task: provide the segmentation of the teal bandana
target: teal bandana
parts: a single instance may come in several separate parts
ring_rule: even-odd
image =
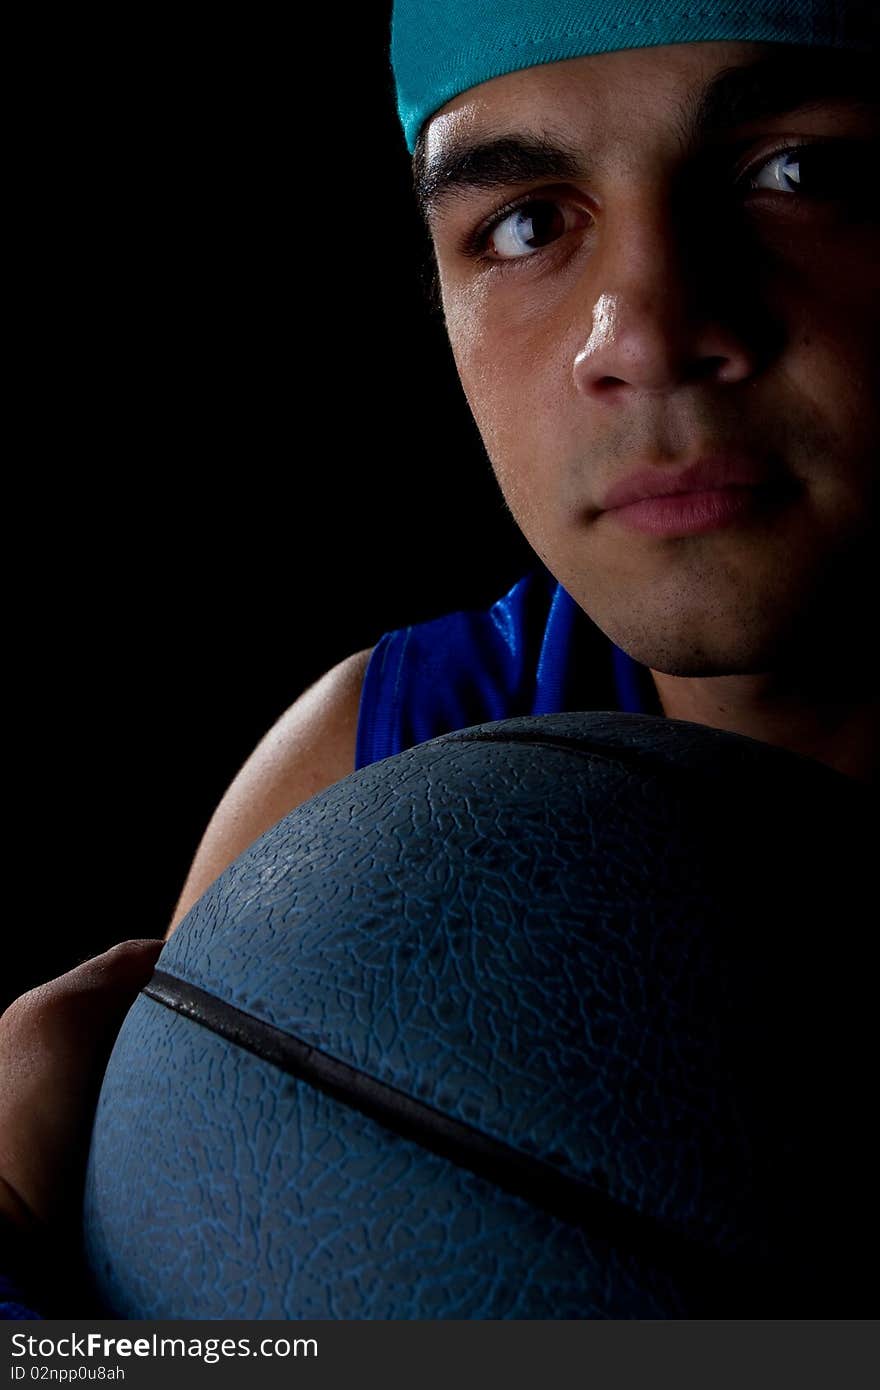
[[[505,73],[540,64],[609,51],[677,43],[726,40],[776,42],[871,51],[880,47],[880,0],[698,0],[540,0],[394,0],[390,51],[397,91],[398,111],[410,154],[425,119],[462,91]]]

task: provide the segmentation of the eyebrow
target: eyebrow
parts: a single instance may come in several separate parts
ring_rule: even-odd
[[[744,65],[721,70],[701,91],[684,102],[682,114],[692,148],[748,123],[800,110],[832,100],[876,107],[878,83],[862,54],[829,50],[801,50],[796,54],[770,55]],[[484,191],[544,180],[588,180],[591,175],[581,151],[558,138],[526,132],[512,132],[493,138],[452,140],[436,157],[427,160],[417,152],[414,162],[414,192],[420,212],[428,224],[448,203],[473,191]]]

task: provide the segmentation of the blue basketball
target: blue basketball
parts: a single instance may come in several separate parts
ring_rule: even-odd
[[[807,758],[695,724],[647,716],[595,713],[517,718],[448,734],[357,772],[291,812],[239,857],[191,910],[161,953],[155,974],[127,1016],[109,1063],[96,1115],[85,1190],[84,1246],[97,1297],[109,1317],[146,1319],[659,1318],[858,1315],[868,1295],[853,1256],[853,1228],[868,1219],[876,1153],[870,1125],[873,972],[864,916],[873,838],[871,789]]]

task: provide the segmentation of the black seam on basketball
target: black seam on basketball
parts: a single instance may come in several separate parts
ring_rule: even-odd
[[[707,749],[703,761],[677,764],[670,762],[667,749],[650,748],[641,745],[609,747],[601,742],[595,745],[588,741],[588,736],[577,735],[577,740],[561,735],[524,731],[508,731],[464,730],[441,736],[430,742],[456,744],[518,744],[565,752],[632,768],[636,771],[659,770],[668,778],[673,774],[682,777],[708,779],[714,783],[720,773],[717,764],[713,761],[718,747],[730,747],[730,760],[724,764],[722,772],[750,778],[754,776],[754,761],[756,756],[766,763],[772,758],[794,769],[798,764],[807,777],[815,781],[824,776],[830,785],[848,782],[853,786],[853,798],[875,793],[872,785],[859,782],[834,768],[824,766],[808,755],[766,744],[747,735],[700,726],[702,734],[717,733],[719,737],[711,755]],[[670,724],[689,723],[652,715],[643,717]],[[587,711],[601,714],[607,711]]]
[[[719,769],[708,760],[705,764],[671,765],[665,752],[640,746],[608,748],[605,744],[591,745],[581,735],[576,742],[561,736],[514,731],[508,732],[465,732],[452,737],[444,736],[451,743],[519,744],[559,751],[623,765],[635,764],[637,770],[644,770],[645,766],[660,768],[667,774],[704,775],[712,772],[716,777]],[[747,743],[757,742],[745,736],[733,735]],[[740,762],[736,769],[752,773],[752,767],[743,768]]]
[[[592,761],[615,765],[630,774],[662,776],[666,785],[671,789],[677,784],[700,787],[708,783],[711,788],[717,786],[719,771],[730,780],[729,787],[748,790],[755,773],[753,755],[749,749],[736,750],[736,761],[732,748],[730,760],[721,768],[707,756],[706,762],[673,764],[665,753],[637,746],[610,749],[605,746],[585,746],[582,739],[577,745],[562,737],[521,733],[481,733],[455,737],[456,744],[493,744],[502,746],[514,744],[573,754]],[[764,749],[777,752],[791,760],[792,767],[799,760],[807,775],[816,780],[812,770],[816,765],[814,760],[786,749],[771,750],[769,745],[759,745]],[[755,744],[759,741],[731,733],[730,738],[741,739],[743,744]],[[839,781],[846,775],[828,767],[830,777]]]
[[[708,1277],[707,1259],[728,1277],[739,1268],[753,1285],[757,1271],[754,1261],[720,1254],[659,1223],[655,1218],[627,1207],[585,1183],[454,1118],[263,1020],[259,1020],[204,990],[158,969],[141,992],[157,1003],[179,1013],[247,1051],[367,1115],[384,1126],[569,1223],[587,1228],[592,1237],[661,1260],[665,1266],[688,1272],[703,1281]]]

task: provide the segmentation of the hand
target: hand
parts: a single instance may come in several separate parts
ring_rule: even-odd
[[[88,1150],[95,1107],[112,1046],[124,1018],[140,989],[150,979],[163,940],[127,940],[16,999],[0,1018],[0,1216],[26,1237],[54,1245],[77,1239]]]

